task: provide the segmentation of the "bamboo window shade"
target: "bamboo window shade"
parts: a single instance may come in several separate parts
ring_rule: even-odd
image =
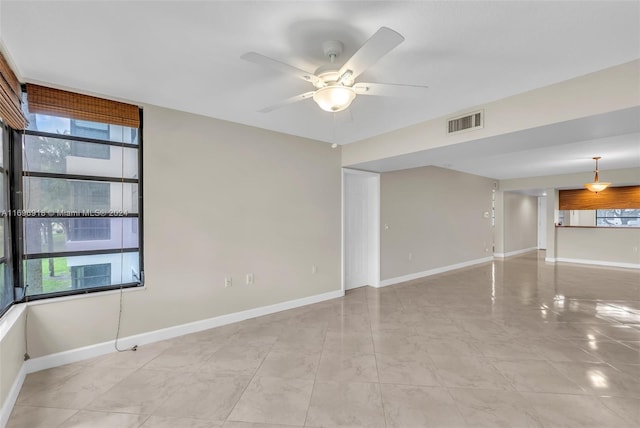
[[[3,55],[0,52],[0,116],[7,125],[14,129],[25,129],[28,123],[22,111],[21,104],[21,93],[22,95],[21,85],[16,76]]]
[[[640,209],[640,186],[623,186],[621,187],[609,187],[604,191],[597,193],[592,192],[586,189],[559,190],[559,210],[583,210],[606,209]]]
[[[140,126],[139,110],[138,106],[100,98],[32,84],[27,84],[27,92],[29,111],[33,113],[52,115],[74,119],[105,123],[136,128]]]

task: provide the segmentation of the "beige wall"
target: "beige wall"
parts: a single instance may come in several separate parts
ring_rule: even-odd
[[[502,221],[496,224],[502,224],[502,240],[501,245],[497,245],[496,253],[506,254],[517,251],[537,247],[537,228],[538,214],[537,197],[508,192],[502,192]],[[498,251],[499,247],[503,251]]]
[[[436,167],[423,167],[381,174],[381,280],[394,278],[491,256],[492,236],[491,219],[483,217],[485,212],[491,213],[491,197],[494,181],[490,179]]]
[[[121,337],[341,289],[341,187],[340,150],[333,149],[327,144],[148,105],[144,110],[144,225],[146,290],[125,293]],[[117,294],[102,293],[62,301],[50,300],[30,307],[29,336],[32,357],[40,356],[111,340],[115,337],[119,298]],[[246,273],[254,273],[255,285],[245,285]],[[224,276],[233,277],[233,287],[224,289]],[[317,265],[317,274],[312,274],[312,265]]]
[[[24,340],[25,312],[20,308],[14,306],[5,314],[0,322],[2,325],[0,328],[0,408],[4,405],[8,397],[10,390],[18,375],[23,363],[23,358],[25,351]]]
[[[576,259],[580,260],[630,264],[640,267],[640,229],[636,228],[585,228],[557,227],[557,250],[556,257],[563,259]]]

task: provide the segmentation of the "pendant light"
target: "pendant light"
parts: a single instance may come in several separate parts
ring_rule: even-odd
[[[599,175],[598,162],[601,157],[593,157],[596,163],[595,171],[594,182],[583,184],[587,189],[595,193],[605,190],[611,183],[609,182],[599,182]]]

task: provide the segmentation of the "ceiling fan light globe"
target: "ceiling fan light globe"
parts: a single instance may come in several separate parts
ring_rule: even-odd
[[[339,85],[340,86],[329,86],[318,89],[314,94],[313,98],[320,108],[328,112],[338,112],[348,108],[351,103],[355,98],[356,94],[353,88]]]

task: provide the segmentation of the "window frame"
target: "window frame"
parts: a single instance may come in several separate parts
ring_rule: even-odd
[[[24,177],[61,178],[83,181],[129,183],[137,183],[137,214],[115,215],[94,218],[123,218],[130,217],[137,218],[138,228],[138,246],[134,248],[121,248],[117,250],[106,250],[102,249],[75,251],[34,253],[30,254],[25,253],[26,247],[23,236],[23,219],[35,217],[10,216],[12,236],[19,236],[12,242],[13,256],[14,288],[22,290],[20,299],[14,294],[14,304],[29,301],[129,288],[144,287],[143,186],[143,110],[138,108],[140,125],[137,129],[137,143],[126,143],[67,135],[63,135],[40,131],[30,130],[13,131],[13,140],[10,145],[13,152],[11,157],[14,167],[10,170],[11,182],[11,208],[14,212],[23,211],[22,197]],[[137,149],[137,179],[125,178],[24,171],[22,163],[22,141],[25,135],[38,136],[82,142]],[[139,281],[104,286],[74,289],[72,280],[70,289],[40,294],[28,295],[26,283],[26,260],[66,257],[132,253],[138,252]],[[54,218],[86,218],[75,216],[57,216]]]
[[[4,233],[4,237],[3,241],[0,245],[4,245],[4,254],[0,259],[0,264],[4,266],[1,274],[5,276],[1,285],[12,299],[6,306],[0,300],[0,316],[4,315],[12,306],[16,301],[16,293],[14,280],[15,258],[13,235],[12,215],[10,215],[12,207],[11,196],[11,179],[12,173],[11,151],[14,135],[14,130],[0,120],[0,126],[2,130],[2,164],[0,167],[0,172],[3,176],[3,184],[0,189],[4,197],[4,206],[0,213],[0,219],[3,223]]]

